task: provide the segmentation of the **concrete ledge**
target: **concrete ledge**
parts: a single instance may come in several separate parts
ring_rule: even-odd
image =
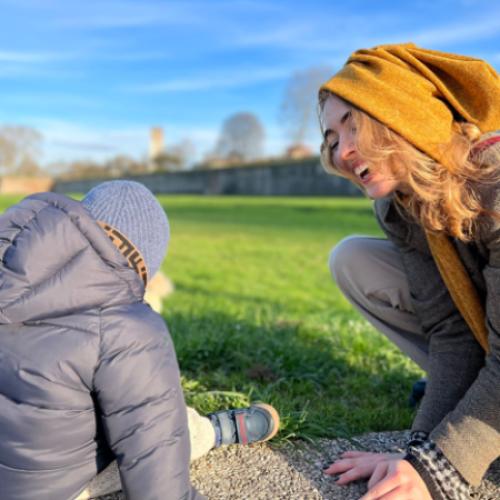
[[[194,486],[210,500],[232,499],[273,500],[358,500],[366,491],[366,482],[357,482],[351,485],[342,487],[335,485],[334,480],[322,473],[322,468],[331,463],[345,451],[355,449],[383,452],[403,451],[409,432],[388,432],[386,433],[371,433],[348,440],[344,439],[333,440],[321,439],[312,443],[296,442],[280,447],[272,447],[266,443],[243,447],[236,446],[220,448],[211,452],[206,456],[194,462],[191,467],[191,475]],[[500,498],[500,462],[496,461],[492,466],[481,486],[472,494],[475,500],[492,500]],[[100,500],[126,500],[121,493],[103,496]]]
[[[46,192],[51,190],[54,183],[51,177],[27,177],[5,176],[0,179],[0,193],[3,194],[27,194],[26,195],[38,192]]]

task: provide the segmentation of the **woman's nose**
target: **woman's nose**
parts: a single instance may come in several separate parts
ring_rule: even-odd
[[[354,153],[355,151],[354,144],[351,138],[349,138],[339,144],[340,150],[340,156],[342,160],[346,160],[350,158]]]

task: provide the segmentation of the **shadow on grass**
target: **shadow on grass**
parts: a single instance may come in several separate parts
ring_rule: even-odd
[[[271,403],[278,409],[282,418],[282,425],[278,440],[285,441],[292,438],[347,437],[369,431],[399,429],[407,427],[411,423],[412,413],[407,404],[407,397],[416,373],[405,371],[400,363],[389,363],[386,354],[387,348],[376,335],[369,335],[361,342],[355,339],[352,347],[345,334],[334,331],[319,331],[301,322],[271,322],[242,319],[235,321],[234,317],[221,313],[173,313],[168,316],[168,324],[173,337],[184,381],[187,402],[204,413],[218,409],[243,405],[259,400]],[[345,330],[352,315],[338,320],[339,330]]]

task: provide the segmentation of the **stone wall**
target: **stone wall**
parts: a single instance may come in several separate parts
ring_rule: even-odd
[[[54,183],[52,179],[48,177],[29,177],[5,176],[0,179],[0,193],[5,194],[30,194],[38,192],[43,192],[50,191],[52,188]]]
[[[130,177],[144,184],[156,194],[188,194],[221,195],[323,196],[327,195],[348,196],[358,196],[362,193],[348,181],[339,177],[328,175],[321,167],[318,156],[306,159],[276,162],[206,170],[196,170],[172,173],[152,174]],[[93,179],[77,181],[57,182],[53,191],[66,193],[70,192],[83,193],[105,179]]]

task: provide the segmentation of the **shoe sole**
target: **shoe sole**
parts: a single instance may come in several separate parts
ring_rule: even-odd
[[[264,442],[269,440],[273,438],[279,431],[280,419],[279,415],[275,408],[268,404],[264,403],[257,403],[251,406],[259,407],[267,411],[271,415],[274,426],[273,425],[273,430],[270,435],[263,439],[257,442]]]

